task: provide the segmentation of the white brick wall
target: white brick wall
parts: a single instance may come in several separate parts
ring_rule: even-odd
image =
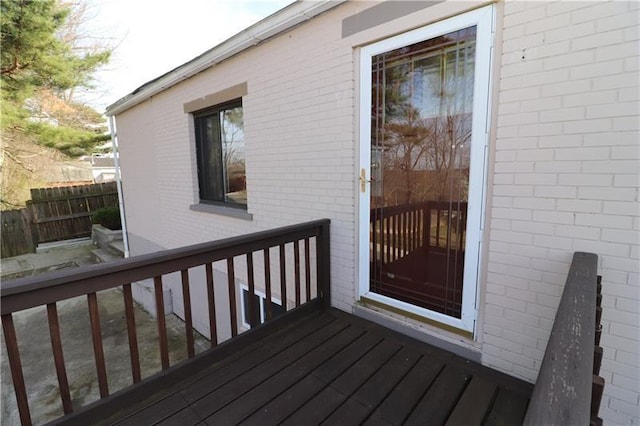
[[[638,259],[640,236],[637,226],[640,209],[638,198],[640,163],[639,106],[638,102],[639,78],[636,65],[639,59],[637,28],[640,21],[636,2],[506,2],[500,88],[491,217],[483,344],[484,363],[530,380],[535,380],[573,251],[589,251],[600,255],[599,273],[603,276],[603,333],[604,359],[601,373],[607,382],[600,415],[611,424],[640,424],[640,315],[640,263]]]
[[[487,280],[479,284],[483,305],[479,307],[481,322],[476,342],[467,342],[482,352],[483,363],[531,381],[536,379],[573,251],[591,251],[600,255],[599,271],[604,281],[604,358],[602,374],[607,382],[600,415],[610,424],[640,425],[639,405],[640,311],[640,222],[638,198],[640,161],[638,87],[638,2],[535,2],[507,1],[498,20],[502,27],[500,67],[496,71],[496,137],[491,146],[493,158],[486,240],[489,250],[481,265]],[[169,248],[325,217],[332,219],[332,304],[349,312],[356,298],[357,196],[357,65],[358,47],[476,6],[453,0],[341,39],[341,20],[369,6],[361,1],[341,6],[159,94],[117,117],[121,144],[125,197],[129,230],[135,235],[134,255],[161,246]],[[193,132],[189,116],[182,111],[182,104],[246,81],[249,89],[244,101],[248,199],[253,221],[191,211],[188,206],[197,202]]]
[[[331,219],[333,305],[349,311],[355,299],[355,179],[353,56],[350,44],[341,43],[340,21],[320,17],[306,24],[305,30],[294,30],[270,42],[267,48],[253,49],[196,76],[186,83],[170,89],[118,116],[117,121],[122,150],[122,164],[129,231],[142,238],[134,238],[133,254],[140,254],[157,245],[170,248],[326,217]],[[246,81],[249,93],[243,100],[247,164],[248,210],[254,216],[252,221],[189,210],[189,205],[197,203],[197,181],[194,164],[195,149],[189,115],[182,111],[184,103]],[[155,244],[143,244],[148,239]]]

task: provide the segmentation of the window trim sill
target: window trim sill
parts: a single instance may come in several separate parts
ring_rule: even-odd
[[[232,217],[245,220],[253,220],[253,215],[247,212],[246,210],[232,207],[199,203],[200,204],[193,204],[189,206],[189,210],[205,213],[216,214],[224,216]]]

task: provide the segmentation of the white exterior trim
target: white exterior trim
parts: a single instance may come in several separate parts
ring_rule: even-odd
[[[240,296],[239,300],[240,308],[240,323],[245,329],[249,329],[252,327],[247,323],[245,322],[245,318],[246,314],[244,306],[243,293],[243,289],[249,293],[248,285],[241,284],[239,285],[240,293],[239,291]],[[262,291],[258,290],[254,288],[254,295],[259,296],[259,313],[260,317],[259,319],[261,324],[265,321],[266,313],[265,307],[266,299],[266,294]],[[281,306],[283,305],[281,299],[272,296],[271,302]]]
[[[371,177],[370,168],[371,131],[370,126],[371,84],[371,58],[375,55],[475,25],[477,26],[476,63],[474,82],[471,155],[464,277],[462,308],[462,318],[458,319],[374,293],[369,292],[369,231],[370,185],[366,185],[365,192],[360,191],[359,210],[359,274],[358,297],[363,296],[463,330],[474,332],[476,317],[476,293],[478,286],[478,268],[481,249],[482,209],[486,183],[485,152],[488,140],[487,136],[491,53],[494,7],[488,6],[389,38],[362,48],[360,58],[360,170],[364,169],[367,180]]]

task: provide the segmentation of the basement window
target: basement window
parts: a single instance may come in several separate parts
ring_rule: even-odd
[[[250,328],[250,299],[252,296],[255,300],[256,317],[261,325],[266,320],[267,310],[267,301],[265,296],[259,291],[252,295],[249,293],[248,288],[243,285],[241,287],[242,302],[241,305],[242,325],[246,328]],[[285,308],[282,308],[281,301],[274,298],[271,299],[272,318],[276,318],[286,312]]]
[[[242,99],[236,100],[193,113],[195,128],[200,203],[221,205],[247,210],[247,204],[244,132]]]

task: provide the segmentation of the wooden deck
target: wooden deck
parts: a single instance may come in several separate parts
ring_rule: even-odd
[[[177,381],[163,385],[158,381],[151,396],[137,389],[120,394],[102,401],[97,410],[81,412],[60,421],[73,423],[98,422],[121,425],[226,425],[235,424],[262,425],[365,424],[369,425],[424,424],[496,424],[513,425],[522,423],[533,386],[348,314],[335,310],[324,311],[307,309],[304,314],[258,339],[248,339],[241,349],[234,341],[235,347],[226,349],[227,355]],[[106,419],[104,413],[114,414]]]
[[[275,424],[299,425],[318,424],[377,424],[466,425],[485,424],[530,425],[603,424],[597,416],[605,381],[598,375],[603,349],[598,347],[601,333],[601,297],[596,254],[577,252],[574,256],[535,387],[528,384],[348,314],[331,309],[329,220],[324,219],[122,260],[112,263],[16,280],[3,287],[0,306],[3,331],[20,420],[26,426],[32,425],[30,403],[39,404],[27,394],[13,314],[33,307],[46,306],[61,407],[66,415],[50,424],[82,425],[111,424],[176,424],[180,425]],[[92,343],[101,399],[85,407],[74,407],[65,365],[56,302],[80,296],[87,298],[91,329]],[[110,395],[96,293],[122,286],[133,385]],[[157,312],[158,346],[163,371],[141,381],[139,355],[131,283],[153,278]],[[264,272],[267,302],[272,295],[272,285],[279,283],[281,300],[288,300],[287,312],[273,320],[267,311],[266,322],[259,325],[254,313],[251,330],[239,335],[234,258],[245,257],[249,292],[255,291],[255,274]],[[174,365],[170,365],[163,299],[163,276],[179,272],[181,277],[188,359]],[[212,348],[194,357],[193,326],[191,319],[191,285],[206,286]],[[213,264],[227,266],[228,294],[214,293]],[[189,282],[191,268],[204,268],[205,278]],[[234,338],[219,342],[217,328],[226,326]],[[226,319],[216,315],[216,300],[230,308]],[[264,271],[254,269],[254,256],[264,259]],[[286,272],[293,271],[293,283]],[[309,274],[314,264],[316,275]]]

